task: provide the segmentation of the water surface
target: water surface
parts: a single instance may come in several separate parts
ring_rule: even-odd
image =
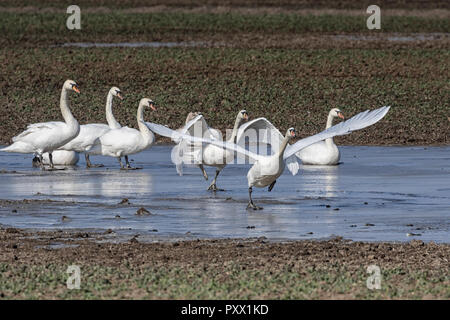
[[[218,186],[227,190],[216,194],[206,191],[210,181],[205,181],[199,168],[185,168],[183,177],[178,176],[170,160],[171,146],[155,146],[145,152],[131,157],[136,165],[144,168],[136,171],[119,171],[116,159],[101,157],[92,157],[93,162],[105,164],[105,168],[85,169],[83,159],[76,168],[62,171],[46,172],[31,168],[31,155],[0,153],[0,199],[14,202],[0,202],[0,225],[24,228],[53,229],[76,228],[102,230],[111,229],[120,234],[139,234],[150,239],[175,237],[198,238],[266,237],[270,239],[307,239],[341,236],[347,239],[371,241],[408,241],[415,238],[427,241],[450,242],[450,147],[341,147],[342,165],[329,167],[301,166],[300,175],[293,176],[286,170],[270,193],[265,189],[254,189],[253,196],[256,203],[264,207],[262,211],[246,211],[248,196],[246,175],[249,165],[226,166],[219,177]],[[135,213],[142,206],[152,213],[147,216],[139,216]],[[207,168],[208,174],[213,178],[214,168]],[[118,204],[127,197],[131,204]],[[43,201],[15,202],[23,199]]]

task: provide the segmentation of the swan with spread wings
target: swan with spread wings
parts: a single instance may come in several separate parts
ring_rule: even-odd
[[[228,163],[234,161],[234,152],[217,146],[213,144],[202,146],[202,142],[191,142],[186,140],[182,140],[172,149],[172,158],[176,166],[177,171],[181,176],[183,172],[183,164],[193,164],[199,166],[205,179],[208,180],[208,176],[203,166],[211,166],[216,168],[216,174],[208,189],[212,191],[223,190],[217,188],[216,182],[219,174]],[[178,130],[179,133],[213,140],[222,141],[222,135],[219,130],[209,127],[203,115],[198,114],[194,117],[194,113],[190,113],[187,120],[192,117],[191,121],[186,121],[186,125],[182,128]],[[246,110],[242,110],[237,113],[232,133],[230,137],[227,141],[231,143],[235,143],[239,128],[242,122],[248,120],[248,114]]]
[[[286,164],[293,175],[297,174],[298,170],[298,164],[295,157],[296,153],[314,143],[336,136],[349,134],[354,131],[362,129],[371,125],[379,121],[386,115],[390,108],[387,106],[371,111],[367,110],[356,115],[348,120],[331,127],[315,135],[302,139],[291,145],[288,143],[296,134],[294,128],[289,128],[284,137],[273,126],[270,122],[263,118],[256,119],[249,123],[247,128],[240,128],[243,130],[249,130],[248,126],[254,126],[262,132],[262,137],[257,138],[264,142],[269,143],[273,153],[269,155],[262,155],[248,150],[242,147],[238,144],[227,141],[220,141],[206,138],[198,137],[172,130],[162,125],[151,123],[146,123],[150,130],[160,135],[169,137],[176,141],[186,140],[193,143],[211,144],[237,153],[253,161],[253,165],[248,172],[247,176],[249,196],[249,202],[247,207],[256,210],[261,208],[255,205],[252,199],[252,195],[253,187],[262,188],[268,186],[270,192],[275,184],[277,179],[283,172]]]

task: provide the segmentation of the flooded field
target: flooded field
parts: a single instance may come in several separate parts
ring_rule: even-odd
[[[408,241],[414,239],[450,243],[450,147],[341,147],[342,165],[332,167],[302,166],[299,176],[291,176],[287,170],[278,180],[272,192],[268,193],[266,189],[255,189],[253,195],[255,202],[265,208],[260,211],[246,211],[248,197],[246,176],[249,165],[227,166],[218,178],[218,187],[227,190],[215,194],[206,190],[209,184],[202,176],[199,168],[186,168],[183,177],[178,176],[170,160],[171,146],[155,146],[145,152],[131,157],[135,166],[144,168],[136,171],[119,171],[116,159],[93,156],[93,162],[105,164],[104,168],[84,169],[84,159],[74,168],[61,171],[45,172],[31,168],[31,155],[0,154],[0,225],[20,228],[112,230],[114,234],[125,236],[139,234],[141,240],[215,238],[264,237],[275,240],[286,239],[316,239],[338,236],[353,240],[376,241]],[[150,214],[136,215],[143,206]],[[214,173],[213,168],[206,168],[211,179]]]

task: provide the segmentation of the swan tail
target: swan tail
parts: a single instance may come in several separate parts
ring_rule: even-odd
[[[33,153],[33,151],[30,151],[30,147],[28,144],[18,141],[4,148],[0,149],[0,151],[6,152],[19,153]]]

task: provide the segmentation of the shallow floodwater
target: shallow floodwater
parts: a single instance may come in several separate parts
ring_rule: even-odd
[[[374,41],[385,40],[393,42],[402,42],[421,41],[444,40],[449,39],[450,33],[415,33],[406,35],[395,33],[386,36],[382,34],[374,35],[370,36],[366,35],[356,34],[332,35],[331,38],[339,40],[367,41]]]
[[[94,47],[105,48],[123,47],[132,48],[138,48],[142,47],[155,48],[162,48],[167,47],[171,48],[176,47],[200,47],[206,44],[203,42],[129,42],[107,43],[83,42],[77,42],[75,43],[65,43],[59,46],[65,47],[69,47],[90,48]]]
[[[347,239],[373,241],[408,241],[415,238],[427,241],[450,242],[450,147],[340,147],[342,165],[329,167],[302,166],[299,175],[293,176],[286,170],[270,193],[265,189],[254,188],[253,196],[256,203],[265,208],[259,211],[246,211],[248,196],[246,175],[249,165],[231,165],[225,168],[219,177],[218,186],[227,190],[214,194],[205,190],[210,182],[204,180],[198,167],[185,168],[183,177],[178,176],[170,160],[171,146],[155,146],[140,154],[132,156],[133,164],[144,169],[133,171],[119,171],[116,159],[92,156],[93,163],[105,163],[105,168],[85,169],[83,159],[75,168],[62,171],[45,172],[31,168],[31,155],[0,153],[0,199],[5,201],[0,202],[0,225],[24,228],[51,229],[77,228],[100,230],[112,229],[119,235],[140,235],[139,239],[196,238],[266,237],[270,239],[305,239],[341,236]],[[141,206],[150,211],[151,215],[135,215]],[[214,168],[206,168],[211,179],[214,174]],[[130,204],[118,204],[127,197]],[[25,199],[41,201],[16,201]]]

